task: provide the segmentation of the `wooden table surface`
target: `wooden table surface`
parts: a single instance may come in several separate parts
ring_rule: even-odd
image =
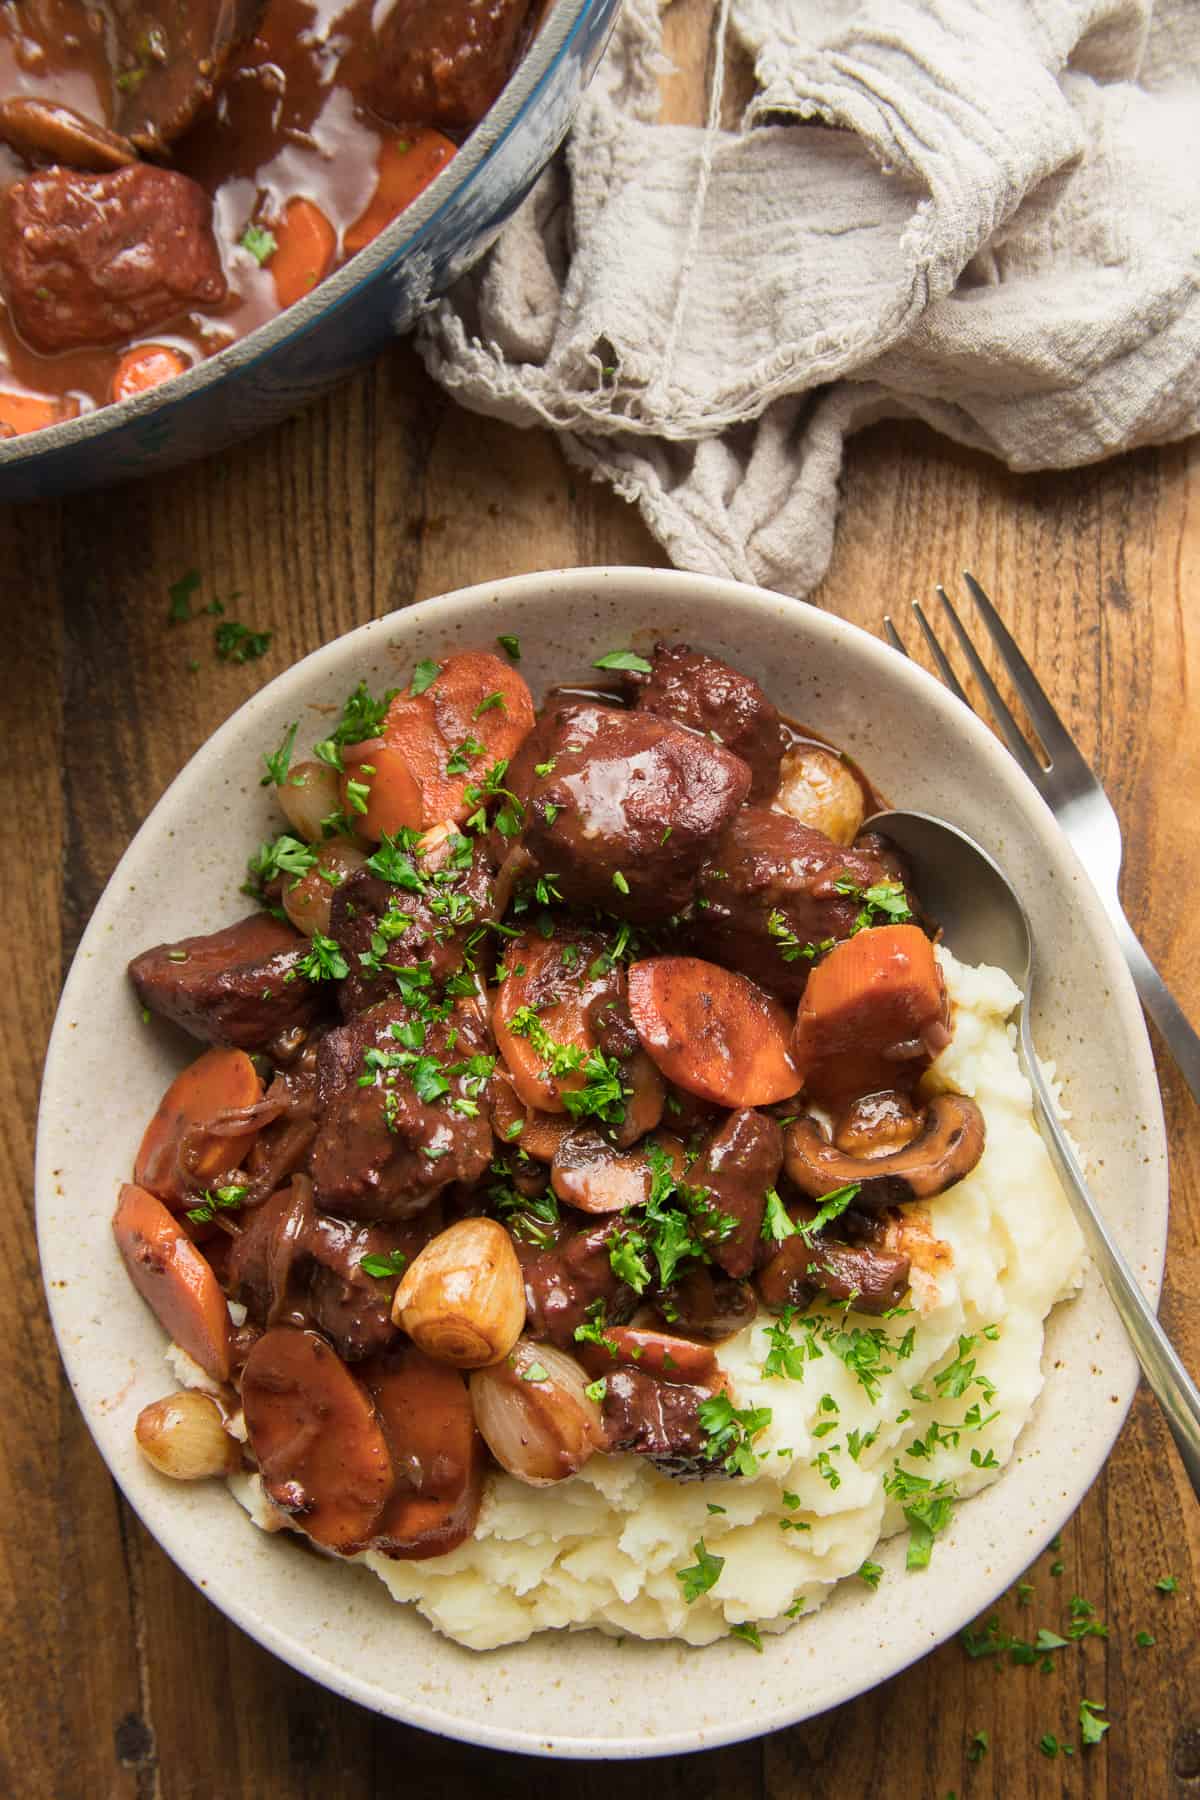
[[[14,765],[34,760],[0,817],[10,888],[0,1036],[3,1363],[0,1460],[0,1794],[34,1800],[356,1800],[393,1793],[522,1795],[533,1782],[546,1795],[811,1800],[875,1792],[892,1800],[1070,1795],[1158,1800],[1200,1798],[1199,1518],[1154,1405],[1140,1393],[1111,1460],[1053,1554],[1032,1570],[1033,1602],[1002,1601],[1000,1619],[1019,1636],[1064,1627],[1071,1595],[1085,1596],[1109,1630],[1056,1654],[1052,1672],[969,1658],[952,1642],[874,1693],[806,1726],[706,1755],[621,1765],[542,1764],[449,1743],[366,1713],[310,1684],[234,1629],[171,1565],[124,1504],[93,1447],[60,1370],[41,1295],[32,1225],[32,1158],[40,1066],[62,979],[84,924],[130,836],[187,757],[259,684],[334,635],[391,609],[474,580],[558,565],[662,563],[661,553],[628,507],[570,475],[552,441],[456,412],[429,383],[411,349],[400,345],[370,372],[304,416],[206,465],[110,493],[9,511],[0,520],[4,731]],[[916,429],[880,426],[851,445],[835,559],[816,603],[875,631],[881,611],[970,566],[999,601],[1113,798],[1126,831],[1125,895],[1133,921],[1181,1002],[1200,1020],[1200,709],[1200,452],[1194,444],[1145,451],[1085,472],[1019,478]],[[1168,1060],[1159,1059],[1172,1148],[1173,1210],[1163,1317],[1193,1369],[1200,1367],[1200,1118]],[[167,628],[167,586],[192,567],[203,573],[203,597],[240,595],[230,612],[273,635],[266,657],[240,668],[215,662],[208,623]],[[1100,1747],[1081,1751],[1076,1712],[1080,1695],[1106,1702],[1112,1729]],[[1072,1759],[1039,1751],[1044,1733],[1077,1747]],[[982,1730],[990,1747],[975,1761],[970,1744]]]

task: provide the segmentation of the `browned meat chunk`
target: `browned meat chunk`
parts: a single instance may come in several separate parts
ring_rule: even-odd
[[[749,1108],[731,1113],[719,1130],[710,1136],[688,1174],[689,1185],[710,1189],[711,1201],[719,1213],[736,1221],[734,1230],[710,1246],[710,1255],[730,1277],[743,1278],[754,1268],[765,1209],[767,1191],[775,1186],[783,1160],[783,1133],[776,1120]]]
[[[153,153],[183,133],[217,89],[231,53],[253,33],[263,9],[263,0],[110,0],[107,8],[113,27],[115,125],[141,149]]]
[[[638,1303],[635,1291],[616,1276],[611,1267],[609,1245],[615,1236],[613,1221],[605,1220],[584,1230],[564,1231],[552,1247],[534,1248],[518,1236],[514,1241],[524,1274],[527,1315],[526,1333],[533,1338],[547,1340],[564,1349],[575,1348],[575,1330],[587,1322],[590,1309],[602,1302],[606,1321],[621,1322],[632,1317]]]
[[[863,906],[861,891],[893,877],[875,856],[838,846],[821,833],[767,808],[746,807],[738,813],[705,857],[699,875],[697,912],[690,936],[705,955],[740,970],[784,999],[800,999],[816,954],[830,942],[850,936]]]
[[[310,946],[293,928],[259,912],[215,933],[162,944],[143,952],[129,964],[129,972],[142,1004],[170,1019],[202,1041],[250,1050],[263,1049],[284,1033],[309,1026],[322,1006],[320,988],[298,970]]]
[[[810,1243],[798,1234],[777,1245],[755,1278],[763,1305],[777,1312],[788,1306],[806,1306],[818,1291],[838,1302],[850,1302],[856,1311],[879,1316],[900,1302],[909,1284],[910,1258],[870,1242],[850,1244],[819,1235]]]
[[[448,1184],[477,1181],[489,1164],[492,1145],[486,1089],[494,1059],[486,1053],[486,1035],[475,1008],[458,1004],[448,1018],[421,1026],[416,1014],[399,1000],[381,1004],[324,1037],[318,1055],[318,1129],[310,1164],[318,1206],[339,1216],[368,1220],[401,1220],[422,1212]]]
[[[666,1382],[630,1367],[618,1367],[607,1375],[602,1413],[609,1448],[644,1455],[664,1472],[688,1480],[722,1473],[721,1465],[708,1450],[708,1435],[700,1422],[699,1407],[714,1396],[715,1388]]]
[[[35,350],[52,353],[85,346],[106,346],[163,326],[195,306],[215,306],[225,298],[226,283],[211,225],[211,202],[200,185],[175,172],[138,164],[100,175],[55,168],[36,173],[0,192],[0,263],[5,297],[19,335]]]
[[[528,807],[523,844],[539,870],[552,874],[565,901],[598,905],[619,916],[646,924],[667,919],[689,904],[706,843],[731,819],[749,791],[751,773],[744,762],[710,741],[653,716],[589,703],[558,707],[549,713],[513,762],[513,786]]]
[[[651,675],[632,674],[626,679],[639,690],[635,707],[677,722],[716,739],[750,766],[753,778],[750,796],[751,801],[769,801],[776,792],[786,740],[779,713],[755,681],[720,661],[682,644],[671,647],[661,643],[655,646]]]
[[[706,1342],[718,1342],[736,1333],[753,1321],[757,1311],[757,1298],[750,1282],[734,1280],[699,1264],[692,1266],[658,1297],[656,1305],[663,1318],[673,1329]]]
[[[252,1324],[267,1328],[282,1324],[319,1329],[327,1335],[345,1361],[354,1362],[387,1349],[400,1335],[391,1321],[391,1303],[398,1277],[434,1232],[429,1213],[418,1222],[398,1226],[360,1225],[315,1211],[308,1182],[296,1182],[248,1214],[229,1251],[224,1281],[229,1297],[245,1305]],[[381,1275],[362,1268],[364,1258],[377,1270],[389,1264],[393,1273]]]
[[[400,887],[363,868],[335,889],[331,905],[329,934],[340,946],[351,971],[339,989],[339,1003],[347,1019],[398,992],[394,967],[407,968],[426,961],[436,984],[463,967],[466,943],[479,931],[480,921],[491,916],[492,877],[481,846],[473,847],[469,868],[450,882],[430,881],[421,892]]]
[[[377,72],[369,94],[369,104],[384,118],[399,124],[424,124],[452,130],[471,130],[495,101],[511,73],[532,0],[442,0],[434,7],[425,0],[395,0],[378,33]]]

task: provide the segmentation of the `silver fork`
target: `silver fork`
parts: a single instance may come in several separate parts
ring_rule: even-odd
[[[1129,924],[1118,895],[1123,843],[1118,818],[1096,775],[1081,754],[984,590],[968,571],[963,576],[979,614],[1048,757],[1048,764],[1038,758],[991,678],[955,608],[940,585],[936,591],[962,653],[983,692],[989,710],[1009,750],[1053,812],[1079,856],[1109,916],[1144,1009],[1156,1023],[1195,1099],[1200,1103],[1200,1037],[1174,999]],[[912,610],[944,683],[965,705],[971,704],[922,606],[914,600]],[[884,633],[893,649],[908,654],[890,616],[884,616]]]

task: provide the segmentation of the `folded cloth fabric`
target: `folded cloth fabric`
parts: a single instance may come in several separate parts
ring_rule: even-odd
[[[830,556],[844,438],[881,417],[914,417],[1021,470],[1067,467],[1195,431],[1200,423],[1200,0],[716,0],[708,126],[658,125],[661,23],[656,0],[627,0],[612,47],[580,111],[564,158],[547,171],[484,265],[425,316],[419,342],[431,373],[466,406],[522,424],[552,426],[571,460],[634,501],[676,564],[804,594],[819,581]],[[756,91],[739,131],[720,128],[726,31],[753,57]]]

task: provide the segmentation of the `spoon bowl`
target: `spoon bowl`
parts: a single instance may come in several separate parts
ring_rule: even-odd
[[[1055,1102],[1032,1045],[1029,1021],[1036,973],[1033,931],[1024,904],[999,866],[968,834],[946,821],[922,813],[892,810],[873,814],[864,827],[886,838],[905,857],[915,889],[942,930],[947,947],[961,960],[1001,967],[1023,992],[1018,1012],[1018,1055],[1032,1090],[1036,1121],[1093,1258],[1127,1332],[1146,1379],[1164,1411],[1194,1491],[1200,1499],[1200,1393],[1143,1294],[1095,1203],[1074,1148],[1060,1122]]]

